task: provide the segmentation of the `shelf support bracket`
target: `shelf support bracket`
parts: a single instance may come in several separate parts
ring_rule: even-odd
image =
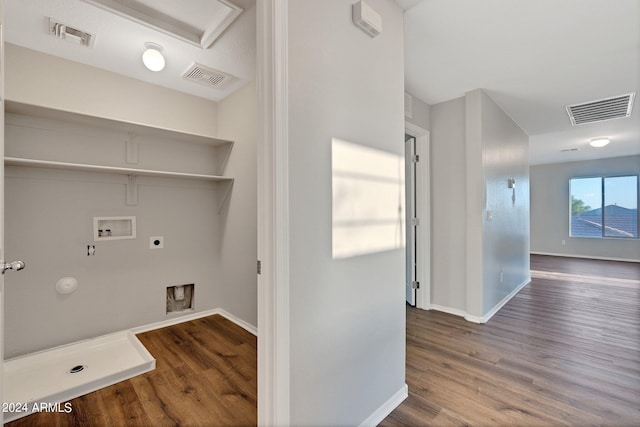
[[[138,204],[138,192],[137,179],[136,175],[128,175],[128,180],[126,186],[126,205],[130,206],[134,206]]]
[[[220,185],[224,185],[225,187],[222,196],[219,200],[218,210],[218,214],[220,214],[226,202],[229,197],[229,195],[233,186],[234,181],[233,179],[226,182],[220,183]]]
[[[138,144],[135,140],[136,136],[134,132],[129,132],[128,137],[126,143],[126,162],[130,164],[138,164]]]

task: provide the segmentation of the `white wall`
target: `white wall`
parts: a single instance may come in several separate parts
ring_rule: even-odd
[[[606,239],[578,238],[569,236],[569,179],[573,177],[631,175],[640,174],[640,155],[596,160],[560,163],[531,166],[531,252],[567,256],[590,257],[640,261],[640,239]],[[566,240],[566,245],[562,245],[562,240]]]
[[[426,130],[430,130],[430,106],[420,99],[408,92],[404,92],[410,96],[411,96],[412,102],[412,109],[410,117],[405,115],[405,119],[406,121]]]
[[[333,137],[402,155],[404,127],[403,100],[403,13],[394,1],[370,0],[370,5],[382,15],[384,31],[374,40],[352,24],[350,0],[327,0],[289,1],[289,94],[290,254],[290,331],[291,425],[359,425],[386,401],[404,388],[405,349],[404,250],[400,249],[338,260],[332,260],[332,231],[331,142]]]
[[[513,291],[530,280],[529,253],[530,219],[528,151],[528,137],[487,94],[481,91],[474,91],[466,97],[474,96],[476,101],[480,101],[482,141],[482,177],[486,191],[486,201],[478,218],[482,221],[482,315],[485,315]],[[509,178],[514,178],[516,183],[515,192],[506,185]],[[491,211],[492,220],[488,220],[487,211]],[[479,313],[468,310],[473,316]],[[483,195],[482,190],[475,195]],[[503,278],[500,282],[501,271]]]
[[[216,137],[217,133],[217,103],[208,100],[136,80],[117,74],[42,53],[12,44],[6,43],[5,84],[7,100],[42,106],[60,110],[128,122],[137,123]]]
[[[7,167],[6,197],[6,246],[14,258],[25,260],[28,266],[24,271],[7,279],[6,342],[5,355],[9,357],[115,331],[165,320],[165,288],[175,284],[195,283],[195,311],[223,308],[250,324],[256,325],[256,263],[255,86],[249,85],[219,104],[13,46],[7,58],[6,86],[10,100],[184,131],[228,138],[236,141],[225,171],[215,171],[216,153],[211,147],[168,138],[136,136],[140,151],[138,167],[144,168],[233,175],[237,181],[221,214],[217,214],[220,194],[213,183],[162,178],[138,177],[138,205],[125,205],[126,176],[17,167]],[[133,167],[124,163],[126,131],[96,129],[80,124],[64,124],[46,119],[39,122],[9,115],[14,125],[7,125],[7,155]],[[92,243],[92,217],[136,215],[138,239],[96,243],[96,256],[87,257],[86,246]],[[65,296],[55,293],[54,285],[62,276],[75,276],[81,284],[77,292]],[[47,81],[34,83],[21,74],[21,67],[31,70],[47,69]],[[149,236],[164,235],[165,249],[149,250]],[[64,77],[54,75],[56,69],[68,76],[85,75],[79,89]],[[224,123],[218,132],[218,112]]]
[[[220,217],[220,265],[226,286],[220,290],[219,295],[221,307],[252,325],[257,325],[257,291],[256,287],[257,235],[257,197],[256,188],[257,184],[256,167],[256,112],[257,104],[255,83],[251,83],[220,102],[218,109],[219,137],[234,140],[234,146],[224,174],[235,178],[231,194]]]
[[[432,291],[432,304],[464,312],[466,308],[466,184],[465,109],[464,97],[431,106],[431,156],[430,160],[431,174],[431,225],[432,271],[431,275]]]
[[[434,308],[465,316],[475,321],[485,321],[506,297],[529,280],[528,248],[529,244],[528,137],[482,90],[475,90],[458,99],[431,106],[432,282],[432,302]],[[515,202],[512,202],[512,190],[507,188],[508,178],[514,178],[516,182]]]

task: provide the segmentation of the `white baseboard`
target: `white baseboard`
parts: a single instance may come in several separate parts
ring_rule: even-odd
[[[239,318],[223,309],[217,309],[219,314],[247,331],[255,336],[259,335],[258,334],[258,330],[256,326],[252,325],[245,321]]]
[[[464,317],[468,320],[477,323],[486,323],[507,303],[521,290],[527,285],[531,282],[531,278],[529,277],[519,285],[509,294],[488,312],[484,316],[480,317],[468,315],[470,318]]]
[[[481,324],[487,322],[511,299],[524,287],[531,282],[531,278],[529,277],[519,285],[508,295],[504,298],[486,314],[483,316],[478,316],[472,315],[463,310],[435,304],[430,304],[430,309],[443,312],[461,317],[470,322]]]
[[[360,424],[360,427],[375,427],[381,422],[408,397],[408,387],[405,383],[404,386],[400,389]]]
[[[215,309],[208,310],[172,317],[163,321],[155,322],[150,324],[132,328],[130,330],[135,334],[146,332],[182,323],[217,314],[222,316],[256,336],[257,336],[257,329],[256,327],[229,313],[223,309],[217,308]]]
[[[555,256],[560,257],[578,258],[585,259],[592,259],[613,261],[632,262],[636,263],[640,263],[640,259],[631,259],[611,257],[607,257],[584,255],[569,254],[555,253],[549,253],[545,252],[531,251],[530,254],[535,255]]]
[[[429,308],[438,311],[443,312],[461,317],[463,317],[467,316],[467,315],[466,311],[449,307],[435,304],[431,304]]]
[[[463,316],[465,320],[470,322],[479,324],[486,323],[486,320],[484,320],[484,317],[474,316],[476,315],[471,315],[467,313]]]

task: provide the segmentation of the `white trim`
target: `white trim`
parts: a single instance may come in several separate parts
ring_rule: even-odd
[[[434,304],[430,304],[430,309],[443,312],[461,317],[470,322],[481,324],[488,322],[494,315],[522,289],[531,282],[531,278],[529,277],[519,285],[497,304],[486,314],[483,317],[472,315],[463,310],[453,308]]]
[[[467,316],[467,315],[466,311],[446,306],[443,306],[435,304],[431,304],[429,308],[438,311],[450,314],[461,317],[463,317]]]
[[[553,253],[539,252],[535,251],[531,251],[530,254],[535,255],[543,255],[550,256],[565,257],[587,259],[592,259],[613,261],[632,262],[636,263],[640,263],[640,259],[630,259],[611,257],[607,257],[584,255],[569,254]]]
[[[251,333],[257,336],[257,328],[254,326],[221,308],[214,309],[191,313],[173,317],[162,321],[136,327],[130,329],[130,331],[136,334],[142,333],[190,321],[217,314],[222,316]]]
[[[5,141],[4,137],[5,119],[5,102],[4,98],[5,94],[4,73],[5,58],[4,51],[4,0],[0,0],[0,113],[2,117],[0,120],[0,155],[4,158],[4,149]],[[4,179],[5,173],[4,166],[4,162],[0,162],[0,259],[4,259],[4,224],[5,220],[4,195]],[[4,304],[4,277],[0,277],[0,356],[0,373],[4,373],[4,351],[5,333],[4,335],[5,324],[4,319],[5,315]],[[0,390],[0,402],[5,402],[4,397],[4,378]],[[4,425],[4,414],[0,410],[0,425]]]
[[[416,138],[416,152],[420,157],[420,166],[417,170],[416,179],[416,191],[418,195],[416,202],[417,215],[420,220],[420,225],[417,232],[417,254],[423,254],[416,259],[417,267],[417,272],[416,277],[420,284],[420,288],[416,292],[416,307],[426,310],[429,309],[431,298],[431,283],[430,279],[431,269],[431,243],[430,232],[431,228],[430,207],[430,135],[428,131],[405,120],[405,132],[410,135]]]
[[[126,3],[114,0],[81,0],[87,3],[107,11],[138,24],[162,33],[203,49],[208,49],[217,39],[235,20],[238,16],[242,13],[243,9],[228,0],[216,0],[229,9],[225,14],[220,22],[206,28],[203,32],[191,27],[192,23],[184,23],[177,21],[165,19],[161,11],[150,8],[149,12],[145,11],[146,7],[142,8],[138,8],[134,6],[128,6]]]
[[[474,316],[476,315],[471,315],[467,313],[467,314],[464,315],[464,319],[469,322],[473,323],[480,324],[486,323],[486,320],[484,320],[484,317]]]
[[[289,197],[288,128],[288,0],[263,0],[257,2],[257,75],[258,97],[258,190],[258,258],[261,262],[261,273],[258,277],[258,327],[260,334],[258,341],[258,426],[289,426],[290,410],[290,341],[289,324],[290,320],[289,293]]]
[[[521,290],[532,281],[530,276],[526,279],[506,296],[495,306],[488,312],[483,316],[479,318],[475,316],[468,315],[469,318],[465,317],[469,321],[475,322],[474,318],[475,319],[479,319],[479,323],[486,323],[507,303]]]
[[[218,314],[224,317],[228,320],[234,323],[244,329],[248,332],[257,337],[258,335],[258,331],[257,327],[245,321],[230,313],[225,310],[220,308],[217,314]]]
[[[377,426],[381,422],[396,408],[408,397],[408,387],[405,383],[404,386],[399,390],[377,409],[358,426],[362,427]]]

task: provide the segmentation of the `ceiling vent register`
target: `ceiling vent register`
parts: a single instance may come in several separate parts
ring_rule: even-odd
[[[235,77],[220,71],[209,68],[197,63],[195,63],[181,76],[186,80],[194,82],[212,88],[219,89],[223,88],[236,79]]]
[[[566,107],[572,125],[577,125],[597,122],[620,118],[625,118],[630,116],[632,111],[635,96],[635,92],[627,94],[579,104],[570,105]]]

